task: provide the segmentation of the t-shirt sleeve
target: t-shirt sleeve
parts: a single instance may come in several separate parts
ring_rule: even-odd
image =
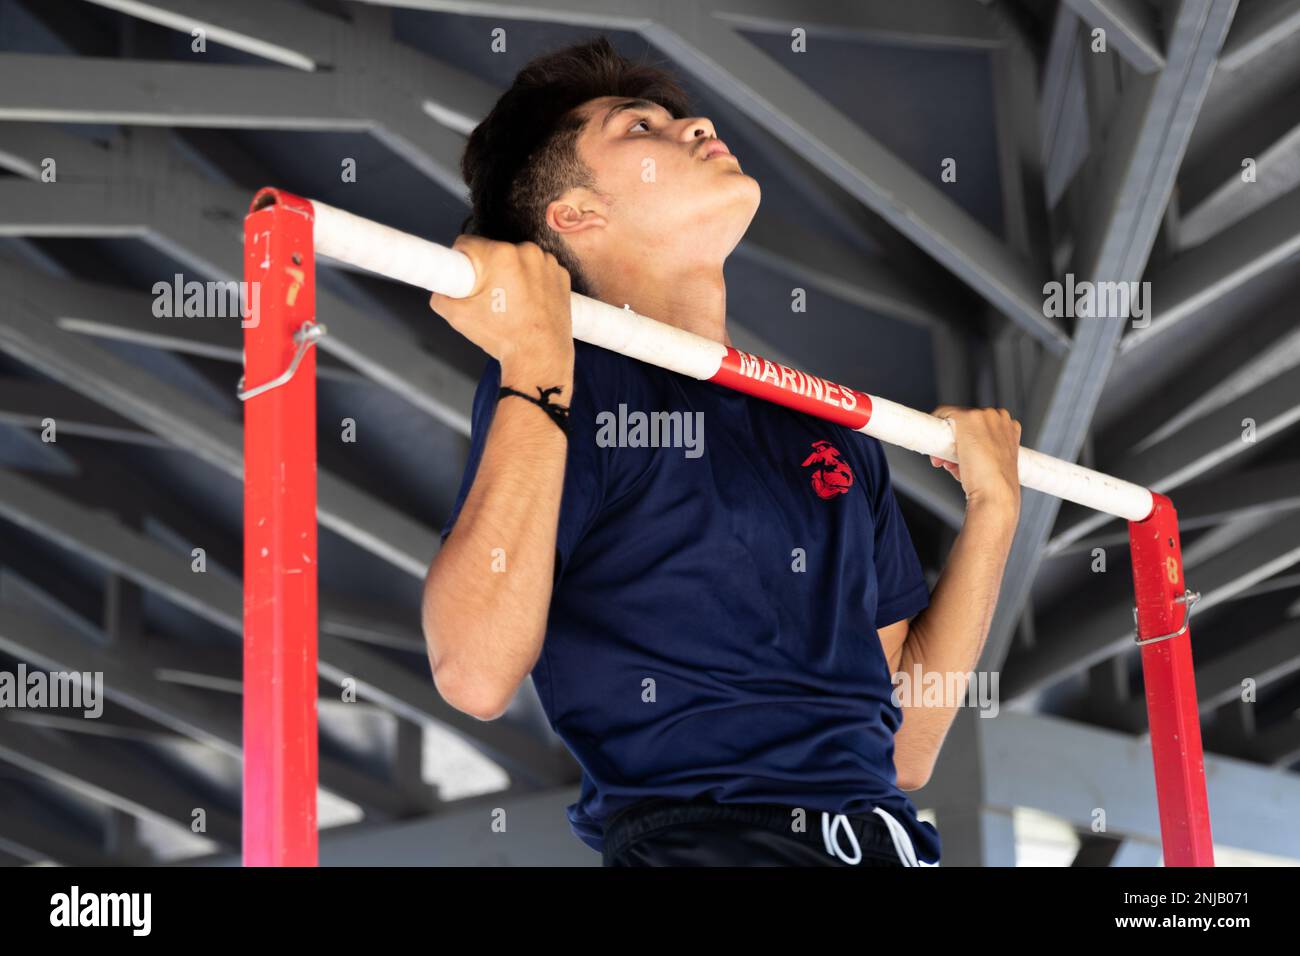
[[[894,493],[887,460],[878,440],[871,438],[878,464],[877,478],[872,505],[874,520],[874,557],[878,591],[876,627],[881,628],[915,615],[930,604],[930,590],[912,540]]]
[[[603,498],[606,457],[595,443],[595,373],[581,360],[575,369],[575,381],[570,413],[570,432],[560,513],[557,528],[556,559],[555,571],[557,576],[567,564],[600,509]],[[441,538],[444,543],[454,527],[475,479],[498,403],[500,384],[500,364],[494,359],[490,359],[476,390],[473,405],[471,431],[471,444],[458,494],[441,532]],[[535,409],[540,421],[546,425],[543,411]],[[522,398],[510,397],[505,400],[523,402]]]

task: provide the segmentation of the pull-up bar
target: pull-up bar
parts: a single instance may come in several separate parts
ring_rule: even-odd
[[[844,425],[889,443],[954,462],[957,458],[951,422],[848,388],[590,298],[572,294],[573,337],[695,379],[707,380]],[[465,296],[476,279],[470,260],[459,252],[314,201],[316,253],[418,287],[452,297]],[[1152,495],[1146,488],[1022,447],[1019,462],[1022,485],[1129,520],[1142,520],[1152,512]]]
[[[247,282],[261,285],[245,338],[246,465],[245,614],[245,862],[252,864],[315,864],[315,651],[316,643],[314,362],[310,346],[325,333],[314,317],[314,253],[452,298],[468,295],[476,279],[470,259],[454,250],[278,189],[263,189],[256,194],[245,225]],[[1188,622],[1197,595],[1185,588],[1175,510],[1168,498],[1140,486],[1022,447],[1018,460],[1021,485],[1128,520],[1133,561],[1137,642],[1141,646],[1166,865],[1212,865],[1211,840]],[[692,378],[705,380],[854,429],[888,443],[957,463],[953,423],[574,293],[572,300],[573,337]]]

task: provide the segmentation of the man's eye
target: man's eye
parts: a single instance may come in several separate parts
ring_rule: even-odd
[[[639,127],[645,127],[646,131],[649,131],[649,125],[647,119],[642,119],[637,121],[633,126],[629,128],[629,132],[635,130]]]

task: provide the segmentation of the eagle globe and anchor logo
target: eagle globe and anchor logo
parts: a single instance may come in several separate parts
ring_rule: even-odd
[[[847,493],[854,483],[854,476],[847,463],[842,459],[840,451],[824,439],[812,443],[814,451],[802,462],[802,467],[813,467],[811,482],[814,491],[821,499],[831,499],[839,495]]]

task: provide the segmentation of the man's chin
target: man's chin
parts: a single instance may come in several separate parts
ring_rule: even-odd
[[[757,180],[747,174],[737,173],[737,179],[743,182],[743,188],[738,188],[736,205],[745,209],[747,213],[745,221],[746,228],[758,210],[762,197],[761,188]]]
[[[728,163],[732,168],[723,171],[719,177],[717,188],[731,194],[731,201],[748,201],[756,209],[761,199],[761,188],[757,180],[745,173],[734,163]]]
[[[738,245],[755,217],[761,201],[761,190],[758,183],[752,177],[744,176],[748,184],[752,184],[747,190],[738,191],[733,201],[718,211],[718,218],[733,223],[735,240],[732,244],[731,249]]]

